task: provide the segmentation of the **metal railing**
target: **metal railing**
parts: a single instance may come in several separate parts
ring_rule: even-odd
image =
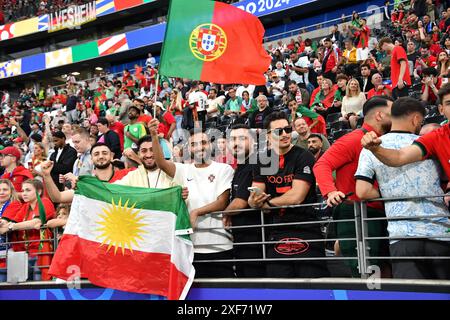
[[[281,261],[287,262],[292,261],[306,261],[311,260],[316,261],[323,260],[327,261],[332,260],[357,261],[357,267],[360,274],[361,278],[367,278],[373,273],[370,264],[370,260],[403,260],[426,259],[430,260],[437,259],[450,259],[450,256],[407,256],[403,257],[385,256],[371,256],[369,249],[369,240],[396,240],[419,239],[450,239],[450,233],[440,235],[428,236],[406,236],[402,237],[396,236],[368,236],[368,222],[373,221],[417,220],[440,218],[449,218],[448,227],[450,232],[450,214],[417,215],[413,216],[377,217],[368,217],[367,208],[367,203],[377,201],[406,201],[427,199],[434,198],[442,198],[447,195],[412,197],[401,197],[383,198],[359,202],[354,202],[354,218],[334,220],[331,216],[325,219],[288,223],[281,223],[269,224],[265,223],[265,211],[269,211],[283,209],[300,209],[306,207],[321,208],[325,203],[318,203],[279,207],[261,210],[259,209],[249,209],[215,212],[210,214],[219,215],[234,213],[245,214],[249,212],[260,211],[261,220],[261,224],[243,225],[227,227],[227,230],[252,229],[261,228],[261,241],[253,242],[245,242],[233,243],[233,247],[261,245],[261,258],[241,259],[223,259],[205,260],[193,261],[197,263],[233,263],[258,262],[262,263],[266,262]],[[326,242],[343,241],[355,241],[356,256],[335,256],[313,257],[285,258],[267,258],[267,245],[271,245],[280,244],[280,241],[268,241],[265,229],[269,228],[320,225],[327,225],[343,223],[347,223],[351,222],[355,224],[355,237],[335,237],[329,238],[326,236],[320,239],[300,239],[309,243],[323,242],[325,253]],[[227,243],[221,243],[194,245],[195,248],[227,245]],[[215,227],[213,228],[198,228],[195,232],[211,232],[222,228]],[[282,244],[298,243],[298,239],[294,241],[283,241]],[[300,231],[298,236],[301,237]]]

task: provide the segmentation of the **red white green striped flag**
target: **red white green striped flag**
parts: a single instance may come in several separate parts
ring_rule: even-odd
[[[94,177],[85,176],[80,178],[65,231],[52,262],[49,272],[53,276],[66,280],[73,278],[73,266],[79,266],[82,278],[87,278],[93,285],[131,292],[161,295],[171,299],[185,299],[193,280],[195,272],[192,263],[194,254],[191,240],[189,235],[192,231],[186,205],[181,196],[181,187],[165,189],[131,188],[102,182]]]
[[[184,0],[171,0],[167,25],[160,66],[160,74],[173,77],[179,77],[218,83],[240,83],[260,85],[267,83],[264,74],[270,65],[271,59],[263,47],[262,42],[265,30],[257,17],[233,6],[224,3],[207,0],[188,1]]]

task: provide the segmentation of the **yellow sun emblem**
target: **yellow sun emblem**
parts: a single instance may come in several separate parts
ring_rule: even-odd
[[[138,246],[137,240],[144,240],[140,235],[145,231],[141,228],[147,224],[141,223],[141,222],[144,217],[143,215],[139,216],[140,210],[134,209],[135,205],[128,207],[129,199],[122,207],[122,200],[121,198],[116,206],[113,199],[111,204],[107,208],[103,208],[103,214],[98,215],[103,220],[97,223],[102,227],[96,230],[102,232],[98,239],[102,242],[101,246],[108,244],[107,253],[114,245],[114,255],[120,247],[124,256],[126,248],[133,252],[132,245]]]

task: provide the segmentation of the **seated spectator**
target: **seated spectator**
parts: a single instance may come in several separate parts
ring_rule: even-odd
[[[316,96],[312,105],[311,104],[311,109],[318,113],[324,117],[329,113],[328,109],[333,106],[335,90],[333,87],[332,81],[330,79],[324,78],[322,84],[321,89]]]
[[[352,77],[356,76],[359,67],[357,63],[356,54],[357,49],[355,48],[351,39],[347,39],[344,41],[345,47],[345,49],[342,55],[342,59],[341,64],[343,64],[345,73],[348,76],[352,76]]]
[[[442,85],[442,78],[438,76],[438,71],[434,68],[425,68],[422,72],[422,91],[421,100],[426,102],[429,104],[437,104],[438,92]]]
[[[374,72],[371,77],[371,81],[374,87],[367,93],[367,99],[369,99],[373,97],[374,96],[392,96],[392,87],[389,85],[385,85],[382,83],[383,79],[381,74],[378,72]]]
[[[294,144],[304,149],[308,149],[308,139],[312,133],[311,132],[308,124],[304,118],[297,118],[293,123],[293,127],[295,131],[293,134],[293,144]],[[322,149],[323,153],[324,152],[330,147],[330,143],[329,142],[325,136],[321,135],[322,139],[321,139],[323,144]]]
[[[223,114],[226,116],[237,116],[239,115],[241,111],[242,99],[241,97],[237,96],[235,88],[230,88],[228,92],[229,98],[227,102],[226,102],[224,106],[224,110]]]
[[[53,233],[57,235],[58,241],[61,238],[65,228],[66,223],[67,223],[70,211],[70,205],[68,204],[59,204],[56,210],[56,215],[55,213],[56,218],[48,220],[46,224],[46,228],[57,229],[53,231],[55,232]]]
[[[242,95],[243,99],[242,100],[241,111],[241,115],[245,114],[249,114],[254,112],[259,109],[258,108],[256,100],[252,97],[250,97],[249,93],[245,91],[244,91]]]
[[[258,108],[259,109],[249,115],[249,124],[251,128],[257,128],[262,129],[264,120],[267,116],[273,112],[272,108],[269,106],[267,97],[263,95],[261,95],[256,98]]]
[[[277,103],[281,100],[285,90],[285,81],[281,80],[277,73],[273,72],[271,75],[271,79],[272,81],[270,84],[270,92],[274,97],[275,103]]]
[[[427,68],[431,67],[435,68],[437,64],[437,58],[430,53],[430,49],[429,45],[425,44],[423,44],[420,49],[420,56],[417,58],[415,66],[415,70],[416,70],[418,75],[421,75],[422,71]]]
[[[290,110],[290,114],[289,117],[291,122],[295,121],[297,117],[303,118],[307,121],[309,128],[312,133],[318,133],[322,134],[326,136],[327,135],[326,128],[326,124],[325,120],[322,116],[306,107],[302,105],[298,105],[295,99],[288,100],[288,106]]]
[[[361,75],[358,79],[359,85],[360,87],[360,91],[366,94],[373,88],[373,84],[372,84],[370,76],[371,76],[371,70],[370,65],[366,64],[362,64],[364,65],[361,65],[360,70]]]
[[[341,111],[342,115],[341,121],[348,121],[352,129],[355,129],[358,120],[360,116],[363,109],[363,106],[366,100],[365,94],[360,91],[359,82],[355,79],[351,79],[347,85],[346,96],[343,98]]]
[[[346,94],[346,90],[347,86],[348,78],[345,74],[339,74],[336,78],[337,83],[335,92],[333,105],[328,110],[328,114],[337,113],[337,112],[341,112],[342,102],[343,99]]]
[[[441,51],[438,56],[438,64],[437,62],[436,68],[438,72],[439,77],[445,77],[449,75],[450,66],[450,62],[449,55],[446,51]]]

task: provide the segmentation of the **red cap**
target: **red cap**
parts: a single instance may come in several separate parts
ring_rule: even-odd
[[[11,155],[17,158],[17,160],[20,160],[21,156],[21,154],[19,150],[15,147],[10,146],[8,147],[7,147],[2,150],[0,150],[0,154],[7,155]]]
[[[18,143],[22,143],[24,141],[23,138],[19,137],[18,137],[14,139],[13,142]]]

